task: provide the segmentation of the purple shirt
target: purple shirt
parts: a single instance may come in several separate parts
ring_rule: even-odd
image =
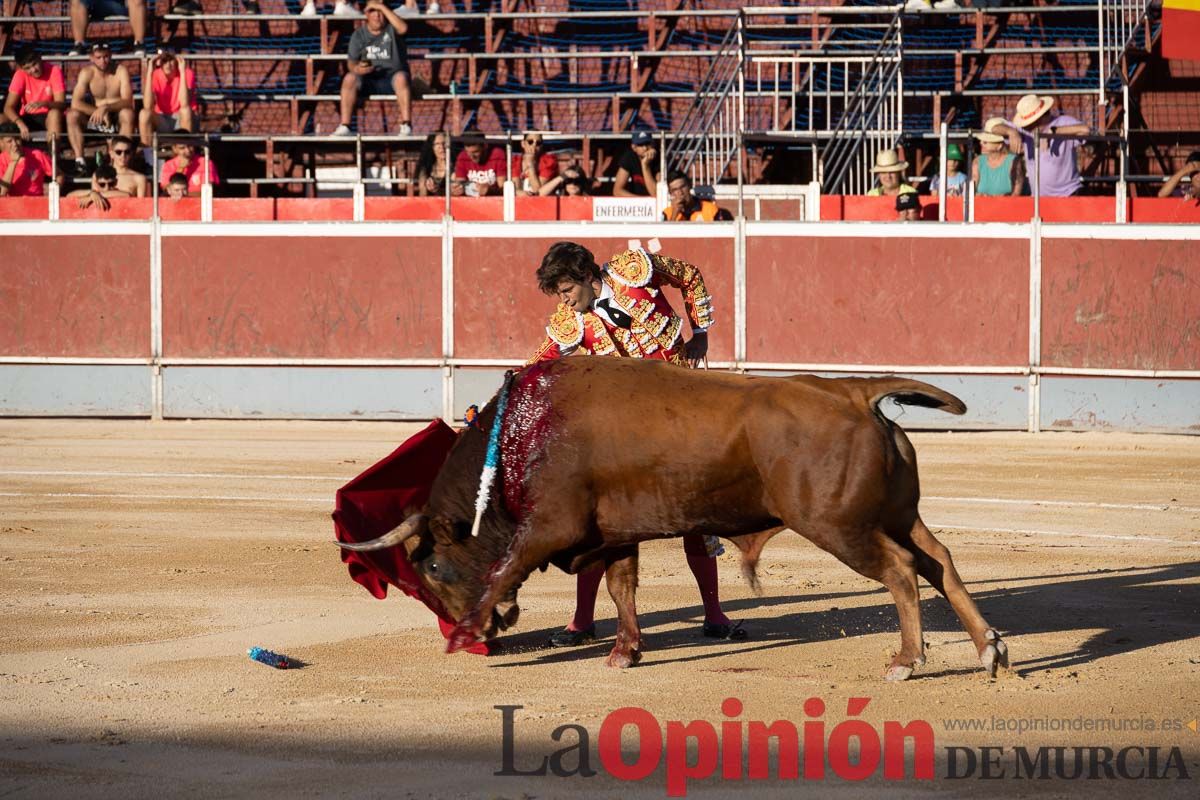
[[[1074,195],[1079,189],[1082,183],[1078,168],[1076,153],[1083,140],[1077,139],[1049,140],[1047,148],[1042,151],[1040,161],[1040,195],[1044,197],[1065,197]],[[1023,141],[1027,168],[1027,178],[1032,188],[1035,174],[1034,157],[1034,139],[1032,133],[1010,122],[1019,131]],[[1051,126],[1056,127],[1082,124],[1080,120],[1064,114],[1052,119]]]

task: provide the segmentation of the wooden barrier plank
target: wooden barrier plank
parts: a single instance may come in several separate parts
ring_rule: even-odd
[[[869,238],[752,236],[747,239],[747,359],[758,362],[899,365],[980,365],[1019,366],[1028,362],[1028,241],[1008,239]]]
[[[123,235],[47,236],[8,234],[0,237],[0,288],[0,354],[7,356],[122,358],[150,357],[150,240],[148,236]]]
[[[170,236],[163,238],[163,348],[166,357],[395,358],[441,356],[441,237],[374,238]]]
[[[1045,366],[1123,369],[1200,369],[1200,258],[1197,241],[1159,240],[1045,239],[1042,244],[1042,362]]]

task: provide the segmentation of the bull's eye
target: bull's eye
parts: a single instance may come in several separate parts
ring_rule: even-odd
[[[426,569],[429,573],[434,574],[438,574],[439,570],[439,564],[435,561],[429,561],[426,565]]]

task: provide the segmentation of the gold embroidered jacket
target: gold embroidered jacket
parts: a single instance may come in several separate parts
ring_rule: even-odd
[[[699,269],[687,262],[637,249],[614,256],[601,270],[601,281],[612,291],[612,303],[631,318],[628,329],[612,324],[592,310],[579,314],[561,303],[550,319],[546,338],[529,362],[557,358],[578,351],[587,354],[661,359],[676,363],[684,363],[681,333],[682,321],[661,291],[664,286],[672,286],[682,291],[688,316],[694,331],[706,331],[713,323],[711,300]]]

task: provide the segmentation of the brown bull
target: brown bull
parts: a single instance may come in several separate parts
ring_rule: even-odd
[[[461,435],[435,482],[427,509],[385,536],[352,549],[376,549],[403,543],[421,578],[459,623],[447,646],[450,653],[516,622],[516,592],[532,571],[553,564],[572,574],[602,560],[620,624],[607,664],[628,667],[640,659],[641,639],[635,611],[638,542],[698,532],[728,537],[743,550],[750,578],[762,546],[782,525],[796,531],[861,574],[884,584],[892,593],[900,618],[901,646],[886,675],[889,680],[905,680],[924,660],[917,575],[945,596],[967,630],[990,677],[1007,661],[1007,648],[983,618],[956,571],[947,549],[933,536],[918,515],[919,486],[914,449],[902,429],[878,411],[883,398],[963,414],[962,401],[930,385],[902,378],[828,379],[806,376],[779,378],[684,370],[664,363],[586,357],[536,364],[514,376],[502,425],[500,486],[494,491],[478,538],[470,535],[476,489],[497,404],[494,400],[481,415],[481,428]]]

